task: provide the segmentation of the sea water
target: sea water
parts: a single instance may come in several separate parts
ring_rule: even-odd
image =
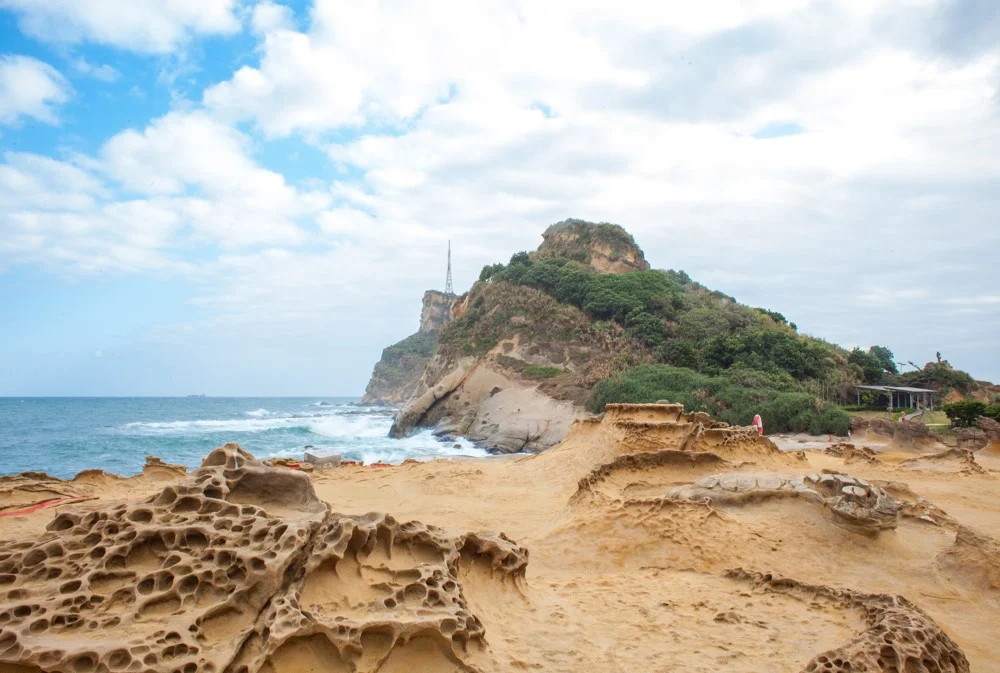
[[[123,475],[139,473],[148,454],[169,462],[196,468],[209,451],[228,442],[236,442],[259,458],[280,457],[302,458],[307,445],[330,449],[342,454],[345,459],[394,463],[410,458],[419,460],[460,456],[485,457],[487,453],[463,440],[438,441],[428,430],[400,440],[388,438],[394,409],[361,405],[357,398],[224,398],[212,397],[144,398],[0,398],[0,475],[36,470],[66,479],[85,469],[96,468]]]

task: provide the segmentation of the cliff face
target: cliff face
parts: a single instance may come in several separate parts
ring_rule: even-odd
[[[434,357],[429,361],[409,400],[397,415],[391,435],[402,438],[420,427],[431,427],[442,437],[463,436],[492,451],[502,453],[542,451],[561,441],[573,422],[588,415],[583,405],[594,382],[607,376],[617,358],[629,349],[629,341],[621,331],[596,329],[589,317],[576,308],[562,304],[543,291],[501,282],[478,283],[464,300],[454,306],[454,321],[442,332]]]
[[[451,318],[451,307],[457,297],[434,290],[429,290],[424,293],[419,329],[418,333],[423,334],[437,333]]]
[[[375,404],[398,405],[404,403],[414,392],[426,365],[436,351],[440,329],[451,319],[451,308],[457,297],[429,289],[424,295],[418,332],[384,349],[380,360],[376,365],[362,401],[365,404]]]
[[[619,226],[605,223],[595,224],[573,219],[568,219],[550,226],[543,234],[543,243],[534,254],[538,257],[561,257],[575,260],[588,265],[602,273],[624,273],[649,270],[650,266],[643,253],[630,234]]]

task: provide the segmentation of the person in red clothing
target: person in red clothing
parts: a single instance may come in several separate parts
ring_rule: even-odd
[[[757,430],[759,435],[763,435],[763,425],[761,417],[759,414],[756,414],[753,419],[752,424]]]

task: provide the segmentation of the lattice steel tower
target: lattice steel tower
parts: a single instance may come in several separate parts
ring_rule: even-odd
[[[444,292],[449,295],[454,294],[453,285],[451,261],[451,256],[450,241],[449,239],[448,244],[447,271],[446,283]]]

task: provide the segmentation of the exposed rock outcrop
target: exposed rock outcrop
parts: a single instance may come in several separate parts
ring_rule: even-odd
[[[398,413],[390,436],[404,437],[418,428],[434,428],[441,436],[465,436],[489,450],[506,453],[540,451],[561,441],[572,422],[588,415],[583,405],[595,380],[594,376],[630,347],[630,341],[620,328],[603,331],[593,328],[593,321],[577,308],[561,304],[548,294],[532,288],[492,282],[478,284],[466,299],[455,306],[455,320],[442,332],[437,352],[425,368],[412,396]]]
[[[170,484],[148,501],[59,513],[39,539],[0,542],[0,671],[27,671],[219,673],[283,672],[314,670],[374,672],[390,661],[398,667],[416,652],[436,670],[470,670],[488,657],[482,623],[468,609],[458,570],[463,563],[479,563],[492,570],[492,582],[516,581],[524,575],[528,553],[500,534],[454,534],[416,522],[401,523],[384,514],[350,515],[332,513],[316,496],[307,474],[267,467],[233,443],[214,451],[188,479]]]
[[[595,224],[579,220],[569,219],[549,226],[543,234],[543,243],[534,254],[540,257],[557,256],[572,259],[587,264],[602,273],[623,273],[648,270],[650,266],[643,253],[630,234],[618,225],[605,223]]]
[[[590,386],[613,373],[615,356],[635,348],[621,326],[614,324],[597,331],[593,319],[579,309],[535,288],[494,281],[478,282],[469,294],[456,299],[448,310],[452,324],[442,332],[437,349],[415,383],[394,387],[394,393],[410,392],[389,434],[402,438],[419,427],[432,427],[442,436],[464,435],[490,450],[504,453],[541,451],[561,441],[572,422],[587,415],[583,407]],[[634,239],[618,225],[568,220],[550,226],[543,235],[543,244],[530,255],[536,259],[555,256],[589,265],[598,273],[623,273],[650,269]],[[399,401],[399,395],[374,395],[381,362],[364,400]],[[426,303],[424,316],[438,315]]]
[[[376,364],[362,400],[362,404],[375,404],[398,405],[406,401],[413,393],[426,365],[433,355],[437,345],[439,332],[453,317],[453,307],[461,298],[434,290],[429,290],[424,293],[418,332],[384,349],[380,360]]]
[[[453,362],[437,359],[429,364],[417,392],[397,415],[390,433],[394,437],[404,437],[418,427],[432,427],[438,435],[446,437],[463,436],[496,453],[539,452],[560,442],[573,422],[587,415],[583,409],[569,401],[560,401],[539,391],[538,384],[519,376],[496,362],[503,350],[503,346],[483,358],[465,357]]]
[[[960,449],[973,450],[973,451],[984,448],[991,442],[983,430],[976,428],[963,428],[958,431],[957,438],[957,447]]]
[[[729,572],[731,578],[747,581],[769,591],[800,594],[804,599],[828,601],[859,610],[864,616],[865,629],[849,642],[837,648],[817,655],[802,669],[803,673],[879,673],[890,671],[920,673],[967,673],[970,669],[968,660],[957,644],[921,609],[904,598],[889,594],[868,594],[852,590],[812,585],[766,573],[753,572],[739,568]]]
[[[452,317],[451,310],[457,296],[434,290],[427,290],[423,297],[419,329],[419,333],[426,334],[438,332]]]
[[[906,420],[895,422],[880,418],[870,419],[865,419],[855,416],[851,420],[851,435],[859,440],[866,439],[873,442],[887,442],[900,449],[925,449],[932,448],[937,442],[936,438],[927,426],[923,422]]]
[[[692,484],[673,488],[666,494],[669,499],[684,501],[707,502],[716,505],[738,505],[772,499],[797,498],[824,506],[833,516],[835,521],[853,530],[868,534],[875,534],[883,530],[897,528],[899,508],[892,496],[867,481],[844,474],[812,474],[805,477],[786,478],[775,475],[730,474],[702,478]]]
[[[980,416],[977,422],[989,443],[983,448],[995,453],[1000,453],[1000,422],[988,417]]]

